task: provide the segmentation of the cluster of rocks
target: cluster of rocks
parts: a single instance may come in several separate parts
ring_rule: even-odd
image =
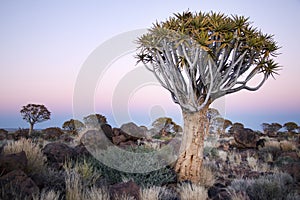
[[[11,154],[3,154],[1,151],[0,158],[0,169],[1,173],[0,180],[0,185],[1,189],[5,189],[6,194],[2,194],[2,197],[8,199],[16,197],[16,193],[20,194],[19,198],[24,198],[29,197],[37,193],[42,190],[45,185],[43,178],[40,174],[26,174],[26,170],[28,161],[25,152],[21,151],[22,152]],[[56,170],[61,170],[64,163],[66,159],[71,159],[88,153],[84,146],[80,145],[73,148],[63,143],[59,142],[54,142],[46,145],[43,149],[43,151],[47,158],[47,162],[50,167]],[[135,182],[129,181],[130,182],[120,183],[114,184],[109,186],[109,192],[114,200],[114,196],[130,195],[136,199],[139,199],[139,192],[140,188]],[[62,183],[65,179],[62,177]]]
[[[39,131],[34,131],[29,137],[29,129],[19,129],[16,131],[12,133],[10,133],[6,130],[4,129],[0,129],[0,141],[11,140],[18,140],[22,138],[39,138],[50,141],[56,141],[58,140],[69,143],[73,141],[74,139],[74,137],[57,127],[52,127]]]

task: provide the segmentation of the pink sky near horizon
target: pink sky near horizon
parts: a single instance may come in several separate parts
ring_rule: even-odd
[[[297,88],[300,84],[299,76],[300,72],[299,50],[300,38],[295,36],[300,35],[300,27],[296,25],[300,15],[300,1],[292,0],[288,3],[283,1],[269,3],[265,1],[258,0],[246,2],[235,0],[222,1],[214,0],[167,1],[163,3],[155,0],[151,4],[136,0],[133,4],[115,0],[104,3],[92,0],[88,3],[83,3],[79,1],[61,1],[41,2],[29,0],[25,2],[19,1],[0,1],[0,90],[1,94],[0,113],[0,127],[24,127],[28,126],[21,118],[19,111],[24,104],[31,103],[45,104],[52,113],[52,120],[37,125],[37,127],[60,126],[64,121],[73,117],[73,93],[77,77],[83,64],[93,50],[110,38],[121,33],[141,28],[148,28],[157,20],[164,20],[176,12],[181,12],[189,9],[193,11],[210,11],[210,10],[249,16],[254,25],[266,33],[274,34],[275,39],[281,47],[280,54],[276,59],[283,67],[276,79],[270,78],[261,89],[255,92],[243,91],[225,97],[226,116],[233,118],[233,121],[243,120],[251,126],[255,123],[273,120],[276,115],[280,122],[287,121],[294,121],[300,124],[300,92]],[[151,115],[151,108],[159,103],[170,113],[179,119],[177,107],[172,102],[169,95],[161,90],[159,97],[155,97],[156,93],[150,88],[144,87],[144,94],[141,87],[137,92],[128,102],[129,111],[136,114],[138,122],[143,114]],[[118,66],[118,62],[114,64],[115,69],[109,72],[109,76],[98,83],[98,88],[95,88],[96,111],[106,113],[110,116],[113,91],[110,90],[130,71],[124,69],[119,71],[119,66],[124,64],[121,59]],[[128,64],[131,70],[135,67],[130,60]],[[125,99],[119,99],[120,105]],[[256,119],[251,118],[256,115]],[[284,116],[283,120],[279,116]]]

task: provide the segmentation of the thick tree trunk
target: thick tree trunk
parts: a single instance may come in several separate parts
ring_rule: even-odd
[[[31,135],[33,130],[34,124],[30,123],[29,134],[28,132],[29,136]]]
[[[184,124],[183,137],[181,144],[180,150],[180,154],[175,166],[175,171],[177,172],[179,181],[188,180],[196,184],[200,179],[200,175],[201,176],[200,172],[202,165],[203,158],[204,140],[207,124],[208,122],[206,114],[208,109],[208,105],[201,110],[202,111],[192,113],[183,111]]]

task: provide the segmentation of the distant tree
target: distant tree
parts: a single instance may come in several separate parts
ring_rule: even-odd
[[[261,125],[263,130],[264,134],[271,135],[269,134],[274,135],[282,128],[282,125],[278,123],[270,123],[272,124],[266,123],[264,123]]]
[[[156,130],[160,134],[175,134],[179,132],[182,132],[182,130],[181,126],[176,124],[171,118],[166,117],[162,117],[157,119],[152,123],[152,125]]]
[[[50,119],[51,112],[43,105],[33,104],[28,104],[25,106],[23,106],[20,112],[23,119],[27,121],[30,125],[29,131],[29,135],[31,135],[33,128],[36,123],[39,123]]]
[[[98,127],[102,125],[102,124],[106,124],[107,122],[106,117],[100,114],[91,114],[83,118],[84,124],[88,127]]]
[[[264,34],[258,29],[252,26],[248,19],[242,16],[228,16],[221,13],[216,13],[212,12],[208,13],[193,13],[188,11],[181,14],[176,14],[165,21],[160,23],[156,22],[150,30],[138,39],[139,46],[138,61],[142,62],[156,77],[162,86],[169,91],[174,102],[181,106],[184,122],[184,130],[181,146],[181,152],[175,166],[179,181],[188,180],[196,183],[201,177],[201,168],[203,161],[204,140],[208,121],[206,116],[209,106],[217,99],[229,94],[237,92],[243,89],[251,91],[255,91],[259,89],[269,77],[277,73],[279,66],[272,57],[276,56],[279,48],[274,40],[272,35]],[[255,87],[248,83],[255,77],[261,77],[261,80]]]
[[[73,134],[77,134],[79,130],[80,132],[80,130],[85,127],[84,123],[83,123],[80,121],[75,119],[71,119],[69,120],[64,122],[62,126],[63,129],[68,131],[72,133]]]
[[[297,130],[298,128],[298,127],[297,123],[293,122],[288,122],[284,124],[283,127],[289,132],[293,132]]]

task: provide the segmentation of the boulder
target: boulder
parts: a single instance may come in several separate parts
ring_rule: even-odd
[[[15,140],[15,135],[13,134],[7,134],[7,140]]]
[[[112,145],[111,141],[106,137],[104,131],[97,129],[93,129],[89,130],[86,130],[83,134],[80,140],[80,141],[88,150],[93,151],[97,149],[107,149],[108,147],[108,146]]]
[[[102,123],[101,128],[103,131],[106,137],[111,141],[112,141],[113,134],[113,130],[111,126],[108,124],[103,124]]]
[[[28,160],[24,151],[20,151],[22,152],[11,154],[1,155],[0,158],[0,171],[2,174],[3,175],[15,170],[20,170],[24,171],[26,169]]]
[[[29,129],[19,129],[14,133],[14,137],[17,141],[18,140],[21,138],[28,138],[29,136]]]
[[[90,154],[90,153],[85,146],[81,143],[81,144],[78,145],[74,147],[74,150],[76,154],[76,158],[77,157],[89,156]]]
[[[238,147],[245,148],[256,148],[257,142],[259,140],[259,136],[253,130],[246,128],[244,129],[240,129],[236,131],[234,131],[234,136],[235,142],[236,142]]]
[[[144,133],[146,132],[144,128],[142,128],[131,122],[130,123],[124,124],[119,128],[125,133],[122,134],[127,133],[124,135],[126,135],[128,139],[132,140],[136,140],[140,138],[145,137],[146,134]]]
[[[46,145],[43,149],[44,154],[46,155],[48,164],[52,167],[57,169],[61,169],[63,165],[63,164],[67,159],[71,159],[75,157],[76,153],[75,153],[74,149],[63,143],[59,142],[54,142]]]
[[[109,192],[112,198],[110,199],[115,200],[120,199],[115,197],[117,196],[120,197],[123,195],[125,195],[130,196],[135,198],[135,200],[140,200],[140,196],[139,192],[140,188],[139,187],[135,182],[131,181],[128,182],[118,183],[110,186],[109,188]]]
[[[112,139],[112,140],[115,145],[120,145],[118,144],[123,143],[127,141],[127,140],[126,136],[122,134],[123,135],[114,136]]]
[[[43,133],[43,138],[46,140],[57,140],[60,136],[64,134],[64,133],[60,128],[56,127],[52,127],[45,129],[41,132]]]
[[[32,195],[38,193],[39,189],[32,179],[25,174],[22,170],[14,170],[5,175],[1,177],[0,178],[0,188],[4,189],[6,190],[3,190],[5,194],[2,194],[2,198],[4,195],[5,198],[10,199],[16,199],[16,198],[21,196],[23,200],[28,198],[31,199]]]
[[[69,134],[65,133],[61,135],[60,134],[59,139],[60,141],[68,143],[72,142],[74,140]]]
[[[120,142],[119,145],[119,147],[123,148],[130,147],[134,147],[138,145],[134,142],[130,140],[125,142]]]

